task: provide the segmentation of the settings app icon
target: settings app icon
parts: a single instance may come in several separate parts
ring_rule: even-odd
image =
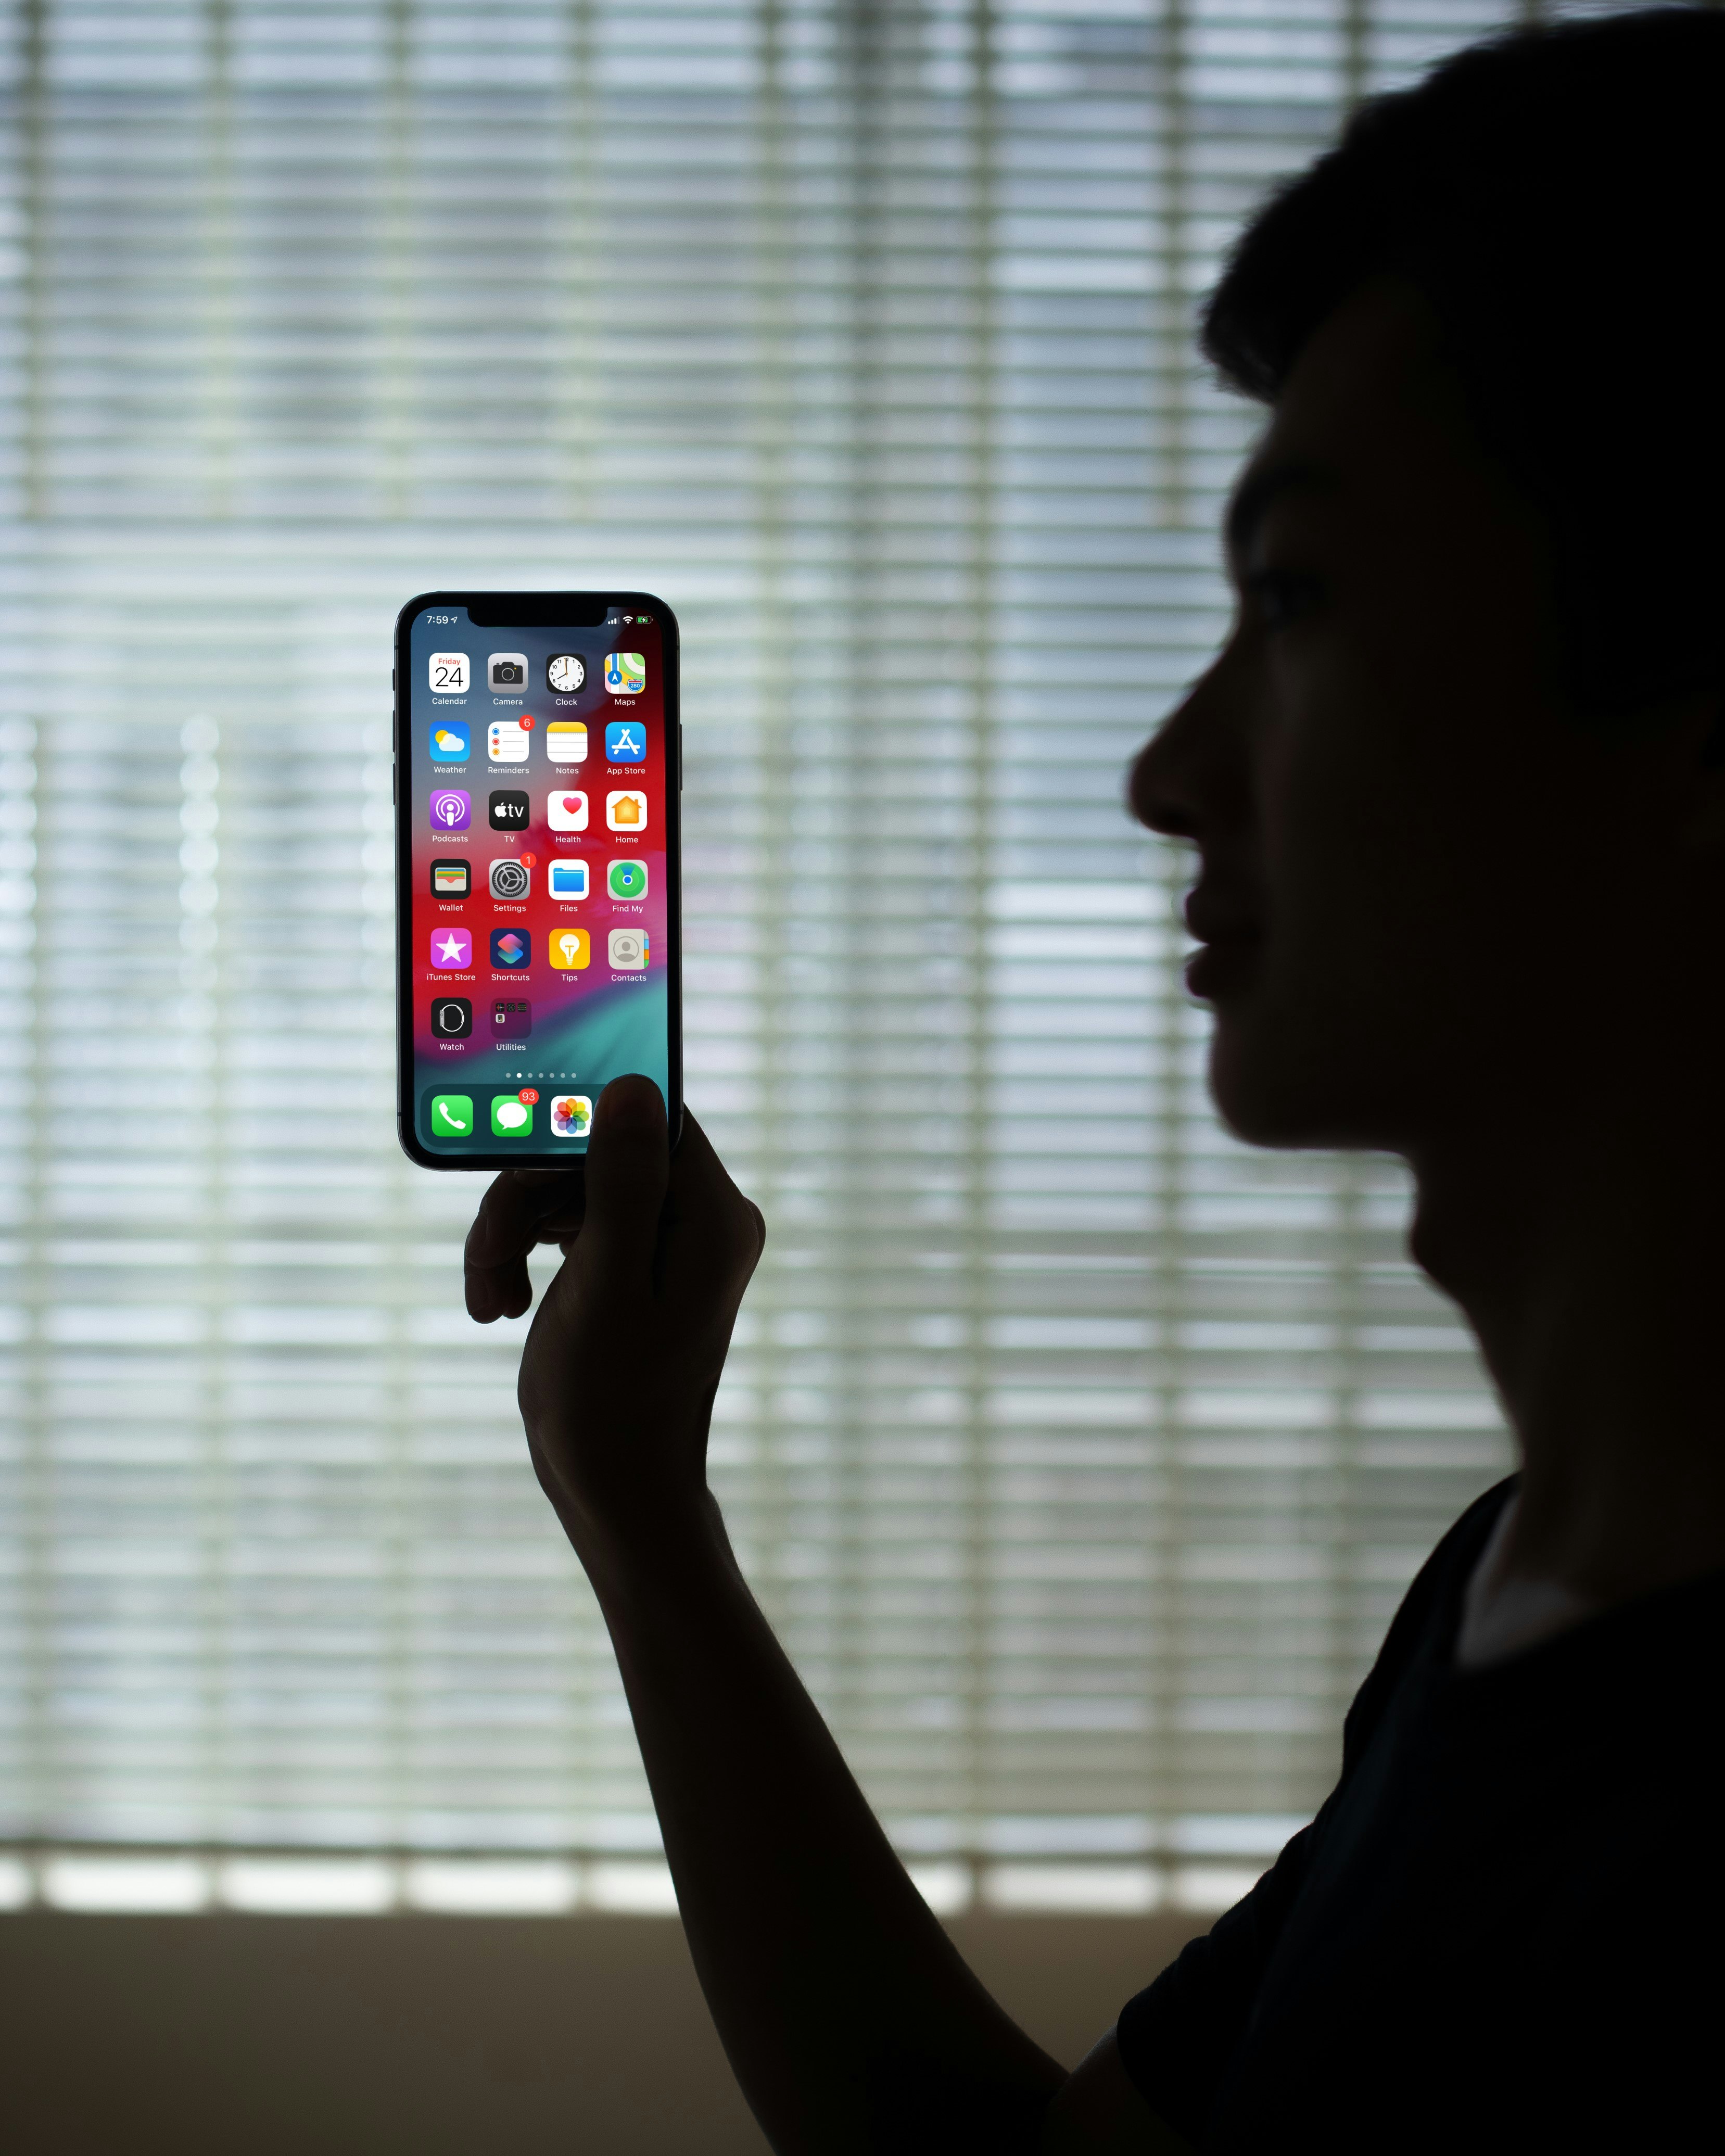
[[[492,860],[489,868],[490,896],[495,900],[516,901],[525,899],[530,894],[531,870],[526,864],[513,856]]]

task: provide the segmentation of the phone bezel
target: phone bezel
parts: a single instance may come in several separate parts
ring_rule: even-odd
[[[479,628],[601,627],[610,610],[651,611],[660,630],[664,699],[667,911],[668,1108],[671,1147],[677,1145],[682,1126],[680,808],[682,773],[680,687],[680,628],[675,613],[655,594],[643,592],[544,591],[526,593],[434,591],[415,595],[398,614],[394,644],[393,763],[394,783],[398,1137],[405,1154],[418,1165],[439,1171],[494,1172],[502,1168],[575,1169],[587,1155],[516,1149],[450,1158],[430,1153],[418,1138],[415,1125],[413,1027],[414,981],[411,979],[413,876],[411,628],[418,613],[429,609],[461,608],[472,621],[475,608],[490,619],[473,623]]]

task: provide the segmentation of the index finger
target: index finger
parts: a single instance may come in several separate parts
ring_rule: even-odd
[[[556,1240],[578,1227],[583,1209],[584,1184],[579,1168],[568,1171],[514,1169],[497,1175],[485,1194],[464,1248],[465,1302],[469,1315],[481,1324],[523,1314],[532,1301],[526,1256],[541,1240]]]

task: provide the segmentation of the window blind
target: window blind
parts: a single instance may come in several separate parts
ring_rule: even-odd
[[[0,1894],[76,1906],[667,1907],[670,1893],[603,1627],[528,1470],[512,1399],[521,1327],[473,1327],[460,1312],[458,1245],[480,1183],[409,1168],[393,1136],[389,625],[419,588],[603,585],[658,590],[685,627],[688,1098],[770,1226],[716,1414],[713,1472],[749,1578],[936,1906],[1203,1907],[1231,1900],[1321,1800],[1337,1767],[1341,1716],[1416,1564],[1510,1453],[1466,1335],[1404,1262],[1404,1179],[1386,1162],[1248,1152],[1219,1132],[1203,1086],[1206,1022],[1181,988],[1183,859],[1126,816],[1123,767],[1225,629],[1216,523],[1257,415],[1209,384],[1191,352],[1193,309],[1249,206],[1330,136],[1346,107],[1508,17],[1462,0],[680,0],[13,3],[3,8],[0,858],[4,1266],[0,1276]]]

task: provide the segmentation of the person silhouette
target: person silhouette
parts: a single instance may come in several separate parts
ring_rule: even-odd
[[[1270,417],[1227,511],[1237,613],[1224,649],[1136,762],[1129,798],[1144,824],[1196,848],[1190,988],[1214,1011],[1210,1083],[1223,1119],[1254,1144],[1387,1150],[1413,1170],[1412,1255],[1471,1325],[1515,1435],[1519,1468],[1463,1512],[1416,1576],[1347,1718],[1337,1786],[1252,1891],[1133,1999],[1076,2071],[1048,2058],[985,1993],[912,1887],[742,1581],[702,1471],[708,1412],[765,1228],[691,1118],[673,1159],[656,1089],[620,1079],[600,1095],[583,1178],[499,1178],[468,1242],[468,1307],[481,1322],[527,1308],[532,1244],[564,1246],[524,1352],[519,1394],[533,1462],[609,1621],[699,1974],[743,2091],[778,2151],[1580,2150],[1682,2145],[1711,2112],[1725,1897],[1711,1861],[1725,1632],[1725,1408],[1722,1408],[1725,887],[1725,401],[1720,398],[1725,17],[1665,8],[1516,33],[1472,48],[1353,117],[1338,145],[1253,219],[1206,309],[1206,352]]]

